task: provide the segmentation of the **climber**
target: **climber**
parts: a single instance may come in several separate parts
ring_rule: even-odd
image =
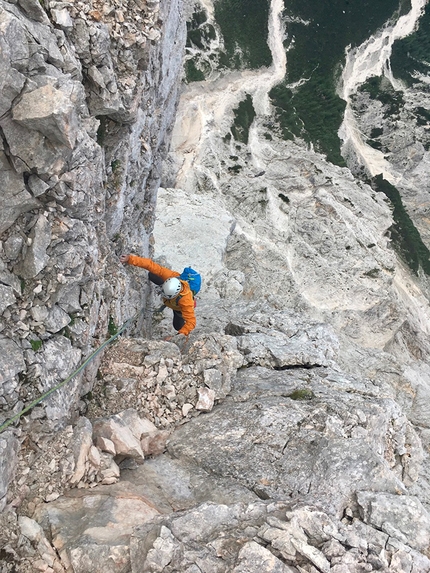
[[[149,271],[148,276],[151,282],[162,287],[164,305],[173,310],[173,326],[178,333],[184,335],[187,339],[189,334],[196,326],[196,321],[194,309],[195,306],[194,301],[193,294],[187,281],[179,279],[180,273],[173,271],[158,264],[148,258],[131,255],[120,255],[120,263],[141,267]]]

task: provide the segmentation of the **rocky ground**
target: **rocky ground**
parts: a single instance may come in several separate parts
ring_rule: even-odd
[[[203,571],[266,572],[298,573],[318,571],[340,573],[427,571],[430,565],[425,553],[430,535],[430,517],[414,491],[424,498],[422,467],[424,455],[420,438],[395,401],[395,389],[381,380],[344,374],[337,364],[341,345],[330,326],[305,320],[302,314],[273,308],[268,318],[267,303],[223,302],[200,303],[201,328],[184,344],[179,336],[176,344],[162,339],[171,332],[170,316],[154,323],[153,340],[123,338],[106,352],[92,396],[85,396],[79,421],[56,435],[37,433],[22,445],[16,482],[10,491],[8,511],[3,514],[3,572],[58,571],[85,573],[104,571],[151,571],[183,572],[196,565]]]

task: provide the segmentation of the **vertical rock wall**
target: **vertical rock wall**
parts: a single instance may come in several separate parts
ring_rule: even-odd
[[[29,0],[0,0],[0,373],[0,423],[22,409],[24,405],[71,374],[85,357],[108,337],[108,325],[117,326],[138,309],[146,292],[144,285],[127,277],[118,264],[118,256],[125,249],[147,254],[149,250],[159,166],[168,145],[175,110],[186,27],[181,16],[181,0],[116,0],[112,2],[65,2]],[[76,412],[80,397],[91,389],[98,367],[96,360],[83,374],[32,411],[28,420],[32,428],[42,424],[58,428]],[[14,456],[0,463],[0,498],[4,497]],[[16,451],[16,431],[10,430],[1,435],[3,451]]]

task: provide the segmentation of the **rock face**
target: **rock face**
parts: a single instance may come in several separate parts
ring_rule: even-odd
[[[46,12],[38,2],[2,3],[2,109],[3,167],[13,199],[0,214],[3,229],[0,271],[2,318],[0,340],[1,401],[6,417],[69,375],[108,334],[143,305],[144,319],[78,377],[31,411],[19,427],[1,434],[0,482],[2,555],[23,571],[163,573],[361,573],[374,570],[392,573],[430,572],[429,394],[430,320],[426,278],[412,275],[392,250],[387,232],[393,222],[391,209],[378,192],[298,142],[283,141],[268,127],[275,119],[260,100],[261,76],[237,72],[183,90],[163,187],[154,212],[158,174],[172,124],[184,38],[181,4],[172,1],[105,4],[50,3]],[[160,301],[145,289],[146,271],[118,266],[117,255],[131,250],[145,255],[151,247],[157,260],[178,270],[190,264],[204,275],[196,309],[198,326],[188,339],[162,340],[173,333],[170,310],[153,313]],[[248,144],[233,140],[233,111],[249,90],[253,94],[256,110]]]
[[[147,254],[152,228],[153,210],[162,157],[167,147],[176,105],[186,26],[179,13],[181,2],[116,3],[115,11],[103,3],[46,2],[34,0],[0,1],[0,131],[0,166],[2,193],[0,200],[0,356],[3,361],[0,422],[7,419],[27,402],[68,377],[79,364],[107,335],[108,324],[117,325],[136,312],[145,290],[119,267],[118,256],[126,248]],[[97,360],[63,392],[51,397],[31,414],[30,421],[46,415],[50,426],[58,428],[77,416],[80,396],[91,390],[97,370]],[[4,464],[14,468],[13,454]],[[3,477],[13,475],[6,466]]]

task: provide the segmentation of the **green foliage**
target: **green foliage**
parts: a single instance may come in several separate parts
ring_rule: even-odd
[[[426,110],[426,109],[422,107],[418,107],[415,111],[416,116],[418,125],[422,125],[421,126],[430,124],[430,110]]]
[[[115,173],[121,166],[121,161],[120,159],[116,159],[111,162],[111,168],[113,173]]]
[[[364,275],[370,278],[376,278],[379,276],[380,270],[379,268],[375,268],[365,272]]]
[[[264,66],[269,66],[272,61],[271,53],[267,44],[269,4],[268,0],[218,0],[215,4],[215,19],[220,27],[224,40],[225,52],[220,59],[220,66],[232,69],[239,69],[245,67],[252,69],[257,69]]]
[[[118,330],[117,326],[115,324],[114,320],[112,316],[109,317],[108,328],[108,332],[110,336],[113,336],[117,334]]]
[[[375,140],[370,139],[365,142],[371,147],[378,150],[382,150],[382,145],[379,141],[375,141]]]
[[[412,34],[394,43],[391,58],[391,66],[394,76],[403,80],[409,87],[418,81],[414,76],[416,73],[428,75],[430,71],[430,36],[429,32],[430,26],[430,4],[427,3],[424,14],[420,20],[418,29]]]
[[[403,107],[404,103],[403,95],[401,91],[395,91],[390,82],[384,77],[371,77],[366,83],[362,84],[359,91],[368,93],[371,98],[379,101],[388,108],[384,112],[384,117],[387,118],[399,113],[400,109]]]
[[[236,165],[228,167],[228,172],[238,175],[237,174],[241,171],[242,167],[241,165]]]
[[[43,343],[41,340],[33,339],[29,341],[31,342],[30,343],[33,351],[36,352],[41,348]]]
[[[205,81],[205,76],[203,72],[197,68],[194,59],[188,59],[185,63],[185,71],[186,79],[187,83],[198,81]]]
[[[337,133],[342,121],[346,103],[337,96],[334,86],[334,78],[315,76],[299,90],[293,92],[285,83],[275,86],[270,93],[271,100],[276,109],[276,117],[279,123],[283,139],[293,139],[298,136],[308,143],[313,142],[317,151],[325,154],[328,160],[335,164],[342,166],[346,165],[340,153],[340,141]]]
[[[394,224],[390,230],[394,246],[399,254],[412,270],[416,274],[420,267],[426,274],[430,275],[430,252],[423,242],[419,233],[405,209],[403,205],[399,191],[380,174],[372,179],[372,185],[375,190],[379,192],[383,192],[389,199],[393,207],[393,214]]]
[[[233,110],[234,114],[234,123],[231,129],[234,139],[247,145],[249,136],[249,131],[256,114],[253,105],[251,96],[247,95],[246,99],[240,102],[238,107]]]
[[[291,203],[290,202],[290,201],[288,197],[289,196],[284,195],[283,193],[279,193],[278,195],[281,200],[287,204]]]
[[[271,91],[270,96],[276,109],[277,118],[282,135],[286,139],[293,139],[299,137],[308,143],[312,143],[317,151],[324,153],[329,161],[344,167],[345,163],[340,153],[340,142],[337,133],[343,118],[345,104],[336,93],[338,74],[345,57],[345,50],[348,45],[356,46],[360,44],[388,20],[399,7],[398,0],[387,0],[377,3],[372,0],[294,0],[288,0],[284,15],[287,22],[287,38],[284,44],[288,52],[287,77],[284,83],[277,86]],[[293,90],[287,86],[300,82]]]
[[[315,396],[311,389],[298,389],[294,391],[293,391],[289,396],[287,396],[293,400],[303,401],[301,400],[310,400],[314,398]]]

